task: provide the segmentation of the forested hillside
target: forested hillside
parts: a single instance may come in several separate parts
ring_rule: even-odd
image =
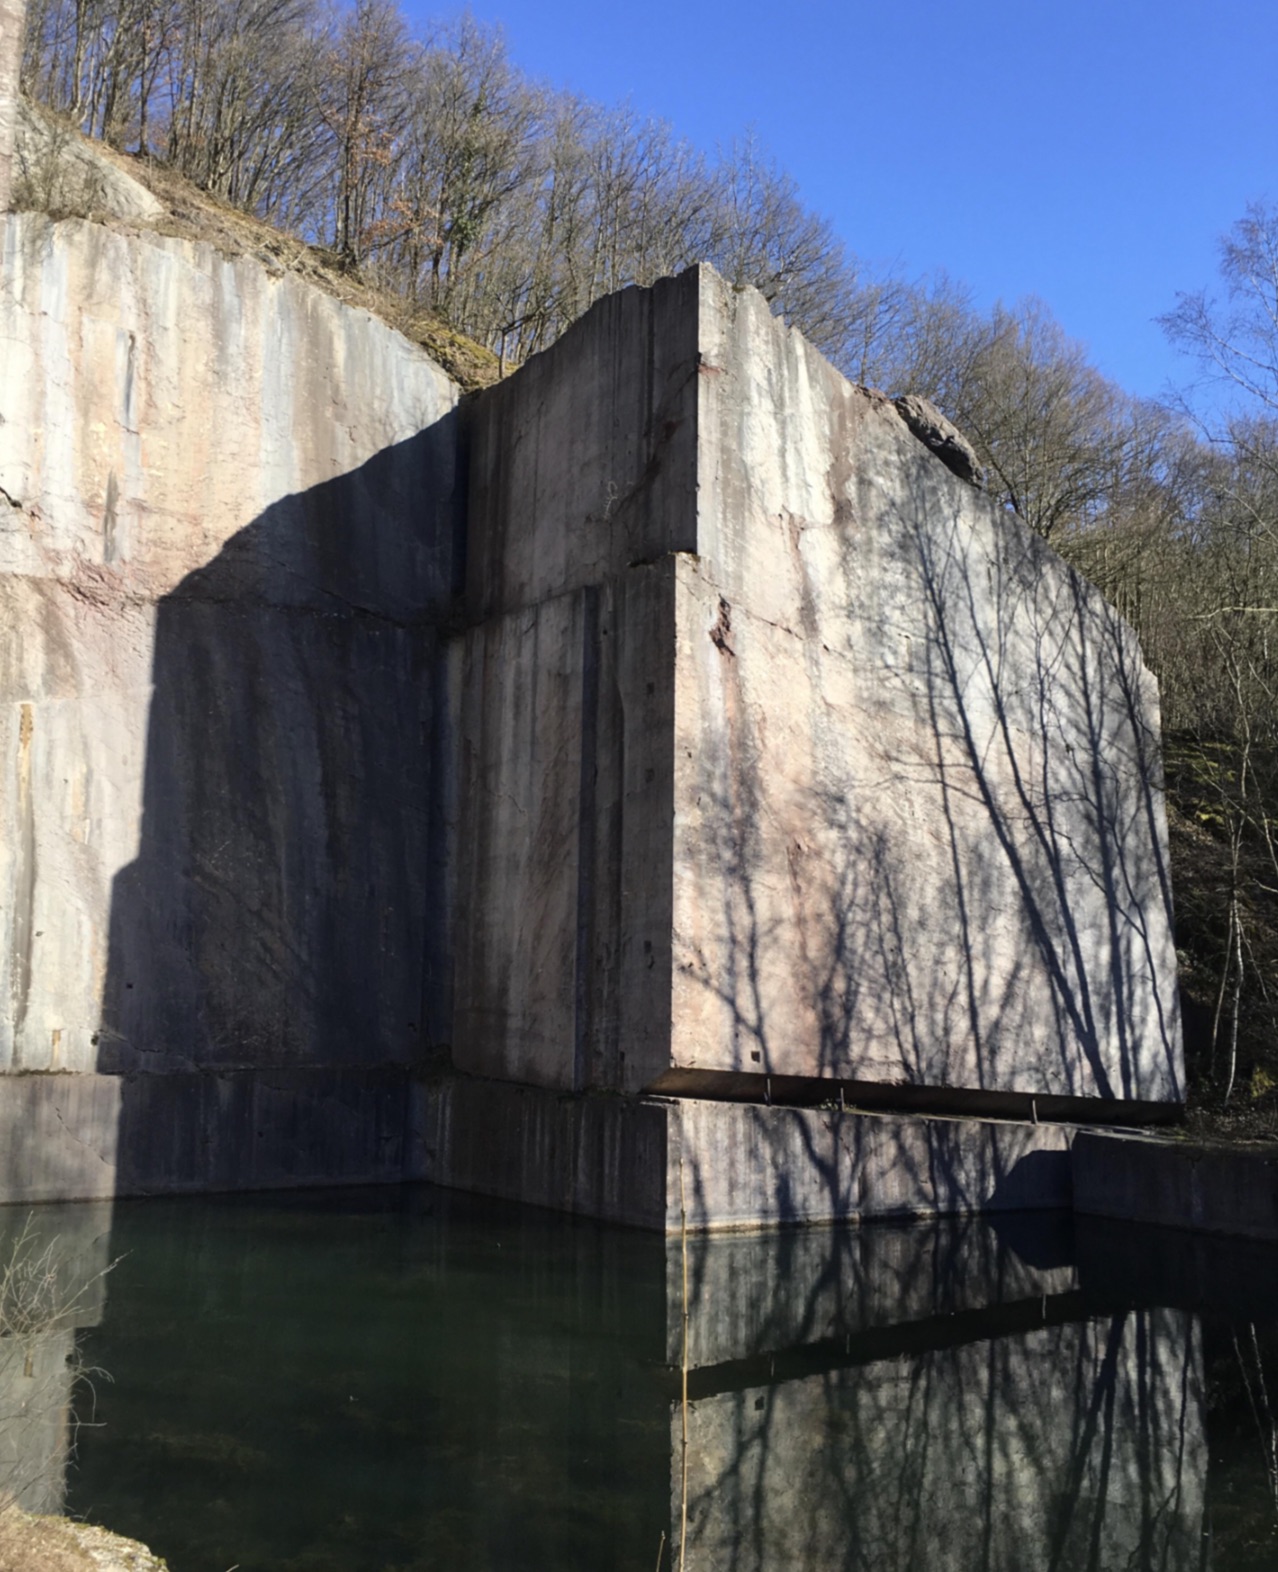
[[[802,200],[793,182],[749,136],[711,156],[630,108],[603,106],[530,80],[508,58],[501,39],[467,17],[416,38],[391,0],[364,0],[339,11],[317,0],[28,0],[23,87],[72,125],[320,248],[325,263],[376,292],[397,325],[468,335],[493,353],[497,373],[545,346],[598,297],[708,258],[732,283],[755,286],[854,380],[932,397],[979,448],[992,495],[1094,580],[1134,623],[1162,687],[1178,928],[1196,1105],[1245,1132],[1278,1129],[1278,274],[1278,209],[1253,207],[1222,243],[1220,276],[1212,290],[1169,302],[1164,327],[1185,353],[1185,392],[1163,403],[1136,400],[1101,375],[1037,300],[980,311],[959,283],[871,274]]]

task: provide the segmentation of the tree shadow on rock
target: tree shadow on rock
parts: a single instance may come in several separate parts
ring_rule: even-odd
[[[119,1138],[119,1189],[179,1188],[396,1173],[403,1160],[406,1072],[445,1031],[450,1005],[446,630],[463,573],[455,412],[348,473],[273,504],[158,603],[139,854],[114,880],[97,1069],[126,1077]]]
[[[711,999],[719,1069],[900,1085],[1174,1105],[1184,1094],[1154,686],[1131,631],[1108,603],[1028,531],[1009,520],[981,519],[964,491],[930,465],[839,523],[835,563],[815,526],[799,533],[799,552],[825,550],[818,629],[823,652],[734,608],[732,652],[699,699],[717,732],[696,766],[698,927],[675,935],[683,973]],[[770,697],[780,683],[791,698],[783,715]]]

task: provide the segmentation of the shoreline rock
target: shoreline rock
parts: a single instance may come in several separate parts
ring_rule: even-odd
[[[169,1572],[167,1563],[141,1543],[92,1524],[61,1517],[32,1514],[12,1505],[0,1510],[0,1572]]]

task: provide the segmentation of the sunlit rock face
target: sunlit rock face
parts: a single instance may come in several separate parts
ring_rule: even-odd
[[[1178,1101],[1183,1085],[1159,762],[1157,693],[1129,629],[1099,594],[918,439],[888,399],[846,382],[752,292],[737,293],[706,268],[604,301],[547,353],[480,400],[473,416],[468,607],[484,624],[466,644],[457,1026],[460,1065],[549,1086],[711,1091],[715,1073],[742,1072],[1121,1100]]]
[[[18,89],[25,21],[25,0],[0,0],[0,214],[9,208],[12,197],[18,114]]]

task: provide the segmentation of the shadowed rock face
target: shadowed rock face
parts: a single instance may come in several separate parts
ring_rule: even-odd
[[[0,734],[12,788],[0,797],[0,994],[0,1059],[12,1070],[130,1071],[402,1060],[422,1022],[430,756],[436,731],[435,629],[452,604],[456,390],[425,356],[373,319],[242,259],[229,263],[188,242],[120,235],[94,225],[13,214],[2,225],[7,288],[0,304],[7,353],[0,444]]]
[[[412,583],[427,578],[412,522],[433,482],[451,470],[450,432],[437,426],[384,450],[359,469],[276,504],[228,543],[210,565],[188,575],[157,606],[140,854],[114,880],[97,1066],[106,1072],[402,1064],[417,1056],[428,1036],[424,967],[432,964],[442,998],[446,980],[442,891],[427,892],[440,827],[432,824],[432,800],[444,790],[432,774],[432,738],[449,730],[441,699],[439,636],[410,597]],[[363,531],[380,543],[383,561],[363,549]]]
[[[7,345],[0,443],[0,748],[8,761],[0,809],[0,1059],[7,1070],[80,1073],[3,1082],[7,1197],[26,1198],[403,1173],[406,1067],[428,1039],[446,1040],[449,967],[442,821],[448,724],[438,631],[455,601],[456,389],[426,356],[376,320],[244,259],[228,262],[199,245],[14,214],[1,227],[5,278],[0,324]]]
[[[498,704],[464,703],[457,1046],[463,1067],[543,1084],[712,1092],[715,1074],[742,1072],[1103,1099],[1176,1102],[1183,1087],[1159,763],[1157,695],[1130,631],[1094,590],[948,468],[885,398],[848,384],[751,294],[737,295],[704,268],[607,302],[527,369],[478,401],[473,415],[471,605],[490,619],[467,648],[467,670],[501,673]]]
[[[369,317],[243,260],[228,264],[192,245],[13,214],[5,223],[5,334],[16,375],[6,386],[0,441],[0,588],[5,757],[19,761],[17,789],[4,795],[7,900],[0,902],[0,985],[8,995],[0,1051],[13,1068],[123,1071],[403,1061],[422,1037],[432,738],[447,731],[437,712],[437,633],[453,597],[456,390],[426,357]]]

